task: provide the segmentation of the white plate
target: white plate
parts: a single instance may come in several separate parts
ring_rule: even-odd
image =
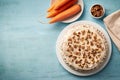
[[[111,46],[111,42],[109,36],[105,30],[99,25],[93,22],[89,21],[79,21],[75,22],[69,25],[65,28],[64,29],[60,34],[57,40],[56,44],[56,51],[57,57],[62,66],[69,72],[75,75],[82,76],[89,76],[97,73],[103,69],[107,64],[111,56],[111,49],[112,51]],[[67,31],[71,28],[76,26],[74,25],[79,25],[80,24],[89,24],[93,25],[103,33],[108,43],[109,51],[108,49],[108,54],[105,60],[101,65],[100,67],[93,70],[92,70],[85,72],[79,72],[72,69],[64,62],[60,53],[60,50],[57,46],[59,46],[59,43],[62,41],[60,41],[62,38],[64,34],[65,36],[66,31]]]
[[[82,14],[84,9],[84,5],[83,0],[78,0],[78,3],[76,3],[81,5],[81,11],[77,14],[72,17],[69,18],[63,21],[60,21],[64,23],[69,23],[74,21],[78,19]],[[53,3],[54,3],[55,0],[51,0],[50,5]]]

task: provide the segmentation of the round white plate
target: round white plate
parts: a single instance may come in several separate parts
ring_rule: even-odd
[[[64,23],[69,23],[74,21],[78,19],[82,14],[84,9],[84,5],[83,0],[78,0],[78,3],[76,3],[81,5],[81,11],[77,14],[63,21],[60,21]],[[55,0],[51,0],[50,5],[53,3],[54,3]]]
[[[112,52],[111,45],[111,41],[108,34],[107,33],[101,26],[96,23],[89,21],[79,21],[75,22],[69,25],[65,28],[64,29],[60,34],[57,40],[56,45],[56,51],[57,57],[62,66],[69,72],[75,75],[82,76],[89,76],[97,73],[103,69],[107,64],[111,56],[111,50]],[[71,68],[64,62],[62,57],[60,53],[60,49],[58,48],[59,44],[60,43],[63,36],[64,34],[65,36],[65,33],[71,28],[76,26],[74,25],[79,25],[80,24],[88,24],[93,25],[103,33],[108,43],[108,48],[109,46],[108,53],[107,57],[106,57],[104,62],[102,63],[100,67],[89,71],[84,72],[80,72],[76,71]]]

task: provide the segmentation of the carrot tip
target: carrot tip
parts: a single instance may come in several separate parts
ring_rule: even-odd
[[[56,23],[54,21],[50,20],[49,23],[49,24]]]
[[[51,18],[51,15],[47,15],[46,18]]]
[[[52,22],[49,22],[49,24],[52,24]]]
[[[48,9],[47,12],[50,12],[51,10],[52,9]]]
[[[49,16],[46,16],[46,18],[49,18]]]

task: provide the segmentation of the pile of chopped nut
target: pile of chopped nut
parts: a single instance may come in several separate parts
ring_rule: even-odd
[[[103,7],[99,5],[95,5],[91,8],[91,12],[94,17],[99,17],[103,15],[104,14]]]

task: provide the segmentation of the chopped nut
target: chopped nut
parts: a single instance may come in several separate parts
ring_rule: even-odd
[[[90,45],[93,46],[93,42],[91,40]]]
[[[79,35],[82,33],[78,32]]]
[[[74,53],[77,55],[80,53],[78,52]]]
[[[72,57],[72,55],[69,55],[69,57]]]
[[[88,30],[88,33],[90,33],[90,30]]]
[[[84,38],[83,36],[81,39],[82,43],[84,39]]]
[[[80,51],[81,51],[80,47],[79,50]]]
[[[101,5],[95,5],[91,8],[91,12],[93,16],[98,17],[102,16],[103,14],[103,9]]]
[[[76,31],[75,33],[74,31],[73,35],[77,35]]]
[[[85,30],[83,30],[82,33],[82,35],[85,35]]]
[[[85,49],[85,46],[81,46],[82,49]]]
[[[78,58],[76,56],[72,56],[74,60],[75,59]]]
[[[77,48],[77,45],[74,45],[74,48]]]

